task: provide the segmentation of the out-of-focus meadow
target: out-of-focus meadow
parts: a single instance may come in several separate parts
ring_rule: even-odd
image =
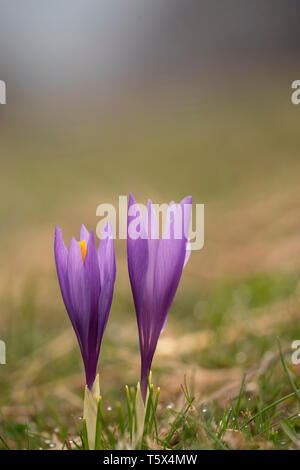
[[[212,74],[208,77],[191,76],[177,81],[174,77],[156,82],[150,75],[115,89],[108,99],[92,86],[70,95],[43,93],[31,105],[28,95],[18,103],[17,97],[8,95],[8,105],[1,107],[0,237],[0,339],[5,341],[7,349],[6,365],[0,365],[0,434],[7,446],[26,448],[26,437],[30,436],[30,447],[59,447],[68,435],[74,438],[82,411],[84,373],[78,346],[61,298],[54,265],[53,244],[55,223],[61,227],[67,244],[73,235],[77,236],[82,222],[91,230],[97,226],[96,207],[102,202],[118,205],[118,196],[133,193],[137,201],[145,203],[148,197],[158,203],[181,199],[191,193],[194,203],[205,203],[205,244],[203,250],[193,252],[182,278],[153,362],[153,382],[161,387],[161,413],[179,409],[182,404],[181,385],[185,375],[195,396],[195,406],[202,412],[217,416],[238,394],[243,375],[247,372],[246,395],[258,409],[292,391],[278,360],[277,336],[285,349],[299,338],[300,206],[299,109],[290,102],[290,84],[295,79],[292,59],[253,65],[244,62],[243,70]],[[116,240],[117,279],[111,312],[100,355],[99,369],[106,417],[116,414],[115,401],[124,402],[124,384],[135,384],[139,376],[138,334],[127,271],[126,242]],[[273,433],[282,432],[280,447],[298,446],[296,431],[270,417],[268,435],[249,431],[248,441],[232,445],[230,437],[221,442],[230,447],[266,447],[277,446]],[[201,445],[191,438],[192,446],[219,447],[205,427],[199,427]]]

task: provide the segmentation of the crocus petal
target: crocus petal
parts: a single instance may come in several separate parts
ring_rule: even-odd
[[[83,266],[81,249],[77,241],[73,237],[69,247],[67,269],[70,298],[72,308],[68,313],[77,336],[84,364],[86,377],[86,382],[89,388],[92,387],[96,372],[96,361],[95,357],[96,351],[91,350],[89,346],[89,337],[91,310],[91,302],[90,289],[85,270]]]
[[[183,232],[187,240],[186,247],[186,253],[185,257],[184,266],[185,267],[190,257],[191,253],[190,245],[189,240],[189,234],[191,217],[192,205],[192,197],[188,196],[181,201],[180,204],[182,208],[183,216]]]
[[[70,243],[68,255],[67,270],[69,291],[72,308],[70,312],[68,312],[78,337],[79,343],[82,349],[83,354],[86,355],[87,351],[88,333],[91,301],[90,296],[90,290],[87,277],[83,266],[81,249],[77,241],[73,238]]]
[[[89,319],[86,317],[86,322],[88,321],[88,340],[89,362],[88,373],[91,383],[94,379],[93,372],[95,370],[99,352],[99,346],[98,335],[94,332],[98,331],[98,325],[99,321],[98,312],[98,307],[99,297],[101,289],[100,284],[100,273],[97,254],[95,246],[94,234],[92,230],[90,234],[85,258],[83,266],[88,285],[88,291],[90,296],[89,313]]]
[[[155,211],[153,207],[152,202],[153,201],[149,200],[148,201],[144,218],[144,224],[146,237],[148,240],[151,239],[158,240],[159,238],[159,230],[157,218]]]
[[[109,221],[103,229],[98,249],[98,260],[100,272],[100,277],[101,285],[105,284],[104,283],[105,279],[109,278],[113,278],[115,281],[116,273],[115,255],[114,248],[114,235],[112,227]]]
[[[185,267],[189,260],[191,253],[191,247],[190,249],[191,245],[190,242],[187,242],[186,245],[186,250],[184,264],[183,268],[184,267]]]
[[[99,267],[97,251],[96,251],[94,235],[93,230],[90,234],[84,263],[83,264],[86,274],[90,289],[91,297],[91,310],[97,310],[99,294],[100,292],[100,271]]]
[[[167,314],[176,292],[181,276],[185,260],[187,240],[184,233],[184,228],[185,222],[182,207],[182,203],[177,206],[172,202],[169,206],[166,223],[170,223],[170,228],[166,227],[162,240],[160,241],[157,258],[155,278],[155,284],[156,310],[163,312],[158,321],[157,328],[163,329],[166,321]],[[170,237],[168,240],[167,233]]]
[[[98,312],[99,319],[98,328],[98,338],[102,338],[108,319],[112,301],[115,278],[110,276],[106,281],[101,289],[101,292],[99,297]]]
[[[185,236],[185,237],[188,241],[189,235],[190,223],[191,219],[192,203],[192,196],[188,196],[181,201],[180,204],[182,210],[183,216],[183,232]]]
[[[148,220],[147,222],[148,238],[148,261],[147,272],[145,281],[143,301],[144,321],[148,326],[150,322],[146,316],[151,315],[153,307],[154,292],[153,292],[155,285],[155,269],[157,261],[157,257],[159,244],[158,234],[159,236],[158,225],[156,215],[151,202],[149,199],[147,206],[146,216]],[[151,328],[147,327],[147,334],[151,336]]]
[[[57,225],[55,231],[55,240],[54,245],[55,259],[58,278],[61,291],[64,302],[67,310],[71,309],[70,308],[70,303],[68,289],[67,266],[68,251],[63,240],[62,232]]]
[[[128,210],[127,231],[127,253],[129,274],[133,295],[137,315],[140,315],[143,304],[143,296],[146,279],[148,263],[148,242],[146,238],[132,239],[129,232],[130,224],[136,217],[142,215],[138,212],[135,217],[130,215],[130,208],[136,204],[132,195],[130,194]]]
[[[84,224],[82,224],[80,229],[79,240],[80,241],[81,241],[85,240],[87,245],[88,245],[89,237],[90,235],[87,229]]]
[[[109,222],[104,228],[102,236],[99,244],[98,253],[98,259],[100,267],[101,289],[98,308],[99,321],[98,328],[98,336],[102,337],[108,318],[113,296],[114,285],[116,277],[116,270],[114,246],[113,230],[111,225]]]
[[[166,240],[162,239],[159,244],[155,274],[155,286],[154,290],[156,310],[159,314],[157,318],[157,323],[156,327],[161,330],[163,328],[167,314],[176,292],[181,276],[185,258],[186,251],[185,246],[185,241],[177,240]]]

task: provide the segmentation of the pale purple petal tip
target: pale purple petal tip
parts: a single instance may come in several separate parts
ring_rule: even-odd
[[[80,230],[79,240],[81,241],[85,240],[86,242],[87,245],[89,240],[89,235],[90,235],[87,229],[84,225],[85,224],[82,224]]]

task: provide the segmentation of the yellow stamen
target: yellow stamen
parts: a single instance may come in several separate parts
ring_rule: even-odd
[[[86,241],[84,240],[78,242],[80,246],[82,254],[82,261],[84,262],[86,254],[87,248]]]

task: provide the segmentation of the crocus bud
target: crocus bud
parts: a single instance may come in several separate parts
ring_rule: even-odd
[[[140,383],[143,400],[146,401],[147,387],[147,379],[159,337],[166,323],[168,313],[180,280],[183,268],[186,263],[190,253],[188,242],[188,235],[191,214],[192,198],[188,197],[184,199],[177,206],[174,202],[169,205],[165,230],[161,240],[158,236],[158,226],[156,216],[151,201],[148,201],[147,209],[145,218],[142,217],[140,211],[131,193],[129,201],[127,227],[128,225],[127,244],[128,267],[138,324],[141,359],[141,376]]]

